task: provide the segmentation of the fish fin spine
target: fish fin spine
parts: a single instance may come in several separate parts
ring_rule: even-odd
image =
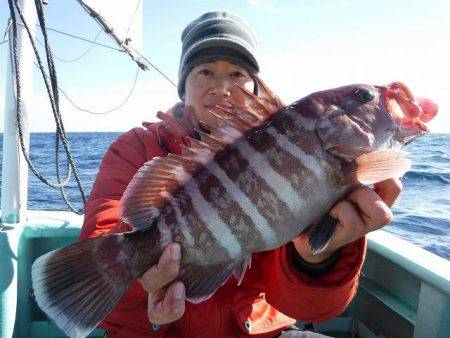
[[[217,117],[218,127],[208,127],[210,134],[200,133],[201,141],[188,137],[186,140],[191,146],[181,145],[181,156],[170,154],[166,157],[156,157],[144,164],[137,172],[128,185],[120,201],[119,212],[121,219],[136,229],[143,230],[151,227],[159,217],[168,200],[172,199],[175,192],[179,187],[184,185],[202,165],[206,165],[213,160],[216,154],[227,147],[236,143],[252,130],[262,125],[282,107],[281,103],[258,77],[258,85],[261,90],[261,98],[249,92],[245,88],[240,87],[247,97],[248,106],[243,106],[230,102],[231,107],[223,108],[210,113]]]

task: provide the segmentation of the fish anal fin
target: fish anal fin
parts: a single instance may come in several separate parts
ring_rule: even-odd
[[[397,178],[403,176],[411,167],[411,161],[406,158],[407,153],[403,150],[391,149],[384,149],[371,152],[358,156],[353,163],[343,167],[344,174],[350,182],[358,182],[364,184],[373,184],[391,178]]]
[[[238,261],[234,261],[218,265],[208,266],[186,266],[179,271],[178,279],[185,284],[186,292],[186,299],[193,303],[199,303],[208,299],[216,292],[219,287],[226,283],[230,276],[235,275],[239,275],[238,282],[240,283],[251,260],[251,256]]]

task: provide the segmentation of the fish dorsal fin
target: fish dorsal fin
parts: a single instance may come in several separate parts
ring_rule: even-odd
[[[275,95],[259,77],[255,76],[256,81],[259,88],[259,93],[258,97],[266,104],[271,111],[277,111],[283,109],[285,106],[281,99]]]
[[[209,163],[219,151],[238,142],[252,130],[263,125],[268,119],[279,111],[283,106],[281,102],[267,87],[260,79],[256,78],[260,91],[259,96],[257,96],[240,85],[238,87],[246,97],[246,107],[231,102],[227,108],[217,106],[217,110],[210,112],[218,122],[216,127],[206,126],[210,133],[198,130],[201,140],[188,137],[187,140],[191,146],[181,146],[181,156],[170,154],[166,157],[155,158],[145,163],[138,171],[132,179],[121,198],[119,210],[121,219],[140,231],[152,225],[159,216],[167,201],[173,198],[174,191],[187,182],[198,168]]]
[[[261,126],[271,117],[284,107],[283,103],[268,88],[258,77],[254,77],[259,89],[259,94],[258,96],[248,90],[244,87],[236,83],[236,85],[246,97],[246,105],[241,105],[230,101],[230,107],[215,106],[218,110],[209,112],[216,117],[218,123],[217,127],[208,127],[210,134],[197,130],[201,137],[202,141],[215,150],[215,152],[237,142],[245,136],[251,130]]]

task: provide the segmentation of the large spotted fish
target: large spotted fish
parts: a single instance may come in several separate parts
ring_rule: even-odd
[[[136,278],[157,262],[164,247],[171,242],[179,242],[182,248],[182,268],[177,278],[185,283],[187,299],[193,303],[208,299],[232,275],[241,281],[249,265],[252,252],[268,250],[281,246],[307,230],[312,248],[317,253],[325,248],[333,234],[336,224],[327,214],[330,208],[356,187],[403,175],[411,165],[400,148],[428,130],[424,123],[434,118],[438,107],[428,99],[416,100],[404,84],[394,83],[388,86],[355,85],[314,93],[286,107],[259,81],[262,94],[259,98],[241,88],[248,100],[246,106],[238,106],[230,102],[216,107],[210,112],[218,118],[218,126],[210,128],[210,132],[198,131],[202,140],[190,139],[191,147],[184,147],[182,156],[171,154],[163,158],[155,158],[145,164],[135,175],[121,199],[120,214],[123,221],[134,227],[133,232],[86,240],[49,253],[37,259],[32,268],[32,282],[38,304],[70,337],[85,337],[111,311]]]

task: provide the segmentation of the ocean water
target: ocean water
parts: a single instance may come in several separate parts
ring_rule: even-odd
[[[412,170],[406,174],[403,180],[404,189],[393,208],[394,220],[389,226],[385,227],[386,230],[445,258],[450,260],[450,134],[428,134],[410,145],[406,148],[413,162]],[[84,189],[88,196],[103,156],[110,144],[118,137],[121,133],[69,133],[68,136],[73,155],[78,168]],[[31,138],[31,158],[40,172],[47,178],[55,180],[55,135],[50,133],[32,133]],[[29,209],[38,210],[68,210],[63,201],[59,192],[46,186],[30,173],[29,178]],[[82,207],[80,195],[76,187],[74,178],[66,191],[69,198],[78,209]],[[67,161],[61,151],[61,170],[65,175]],[[0,144],[2,149],[4,138],[0,137]],[[0,152],[1,159],[3,152]]]

